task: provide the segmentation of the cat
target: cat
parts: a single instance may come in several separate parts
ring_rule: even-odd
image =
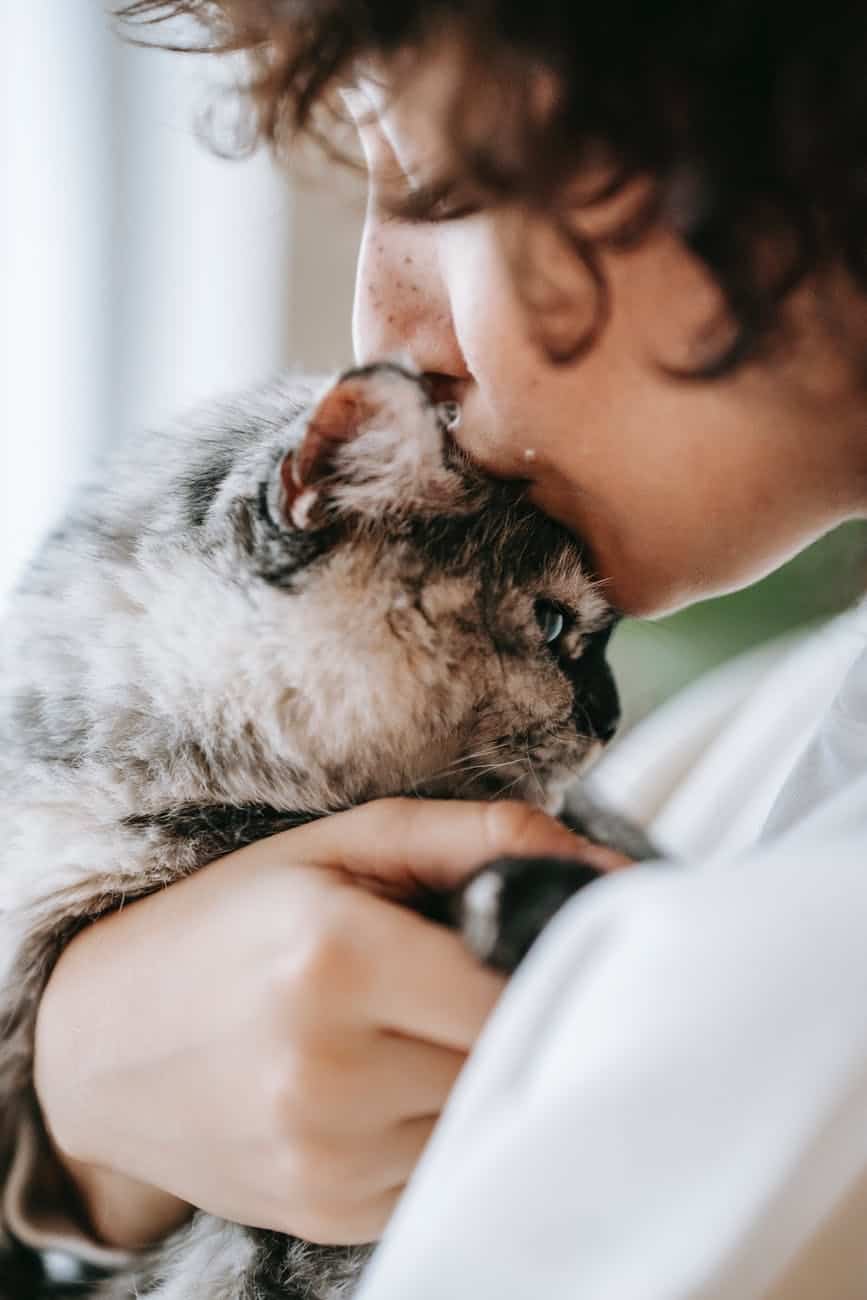
[[[525,485],[487,478],[465,458],[452,436],[459,410],[435,400],[424,378],[385,362],[326,380],[287,375],[115,450],[44,547],[11,600],[0,643],[0,792],[5,822],[0,871],[0,1174],[7,1170],[14,1133],[24,1113],[39,1121],[31,1082],[34,1017],[45,981],[65,944],[90,921],[256,839],[368,800],[395,794],[473,799],[518,798],[560,811],[567,787],[610,739],[618,719],[618,698],[604,653],[615,617],[586,568],[579,541],[527,502]],[[148,1295],[152,1300],[346,1300],[373,1247],[325,1247],[230,1224],[201,1212],[131,1272],[92,1285],[87,1294],[109,1300]],[[579,863],[515,861],[490,864],[453,896],[417,898],[418,909],[459,929],[481,960],[511,971],[558,906],[597,873]],[[606,816],[585,801],[578,823],[635,858],[653,856],[642,833]]]

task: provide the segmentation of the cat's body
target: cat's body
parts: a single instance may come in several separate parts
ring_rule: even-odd
[[[527,504],[519,487],[486,481],[451,446],[444,417],[418,380],[393,366],[350,373],[333,389],[299,378],[281,380],[115,454],[36,561],[8,611],[0,648],[0,799],[5,823],[0,867],[0,1171],[4,1176],[21,1116],[35,1107],[31,1083],[33,1022],[41,991],[62,946],[88,921],[186,874],[232,849],[303,821],[377,797],[400,793],[471,798],[519,797],[556,807],[563,789],[612,731],[618,705],[603,653],[612,615],[584,571],[575,539]],[[336,1300],[349,1295],[368,1248],[319,1248],[271,1233],[251,1232],[200,1213],[131,1278],[112,1280],[94,1295],[169,1300]]]

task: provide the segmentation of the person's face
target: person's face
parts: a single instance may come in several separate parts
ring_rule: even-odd
[[[358,267],[354,320],[355,347],[359,363],[400,354],[439,379],[442,395],[457,397],[464,411],[458,437],[472,457],[498,475],[529,478],[534,502],[586,540],[609,598],[626,613],[657,613],[743,584],[769,570],[817,535],[867,507],[867,402],[838,334],[822,322],[825,303],[807,286],[792,303],[793,343],[776,358],[751,364],[721,380],[683,381],[669,372],[702,358],[697,348],[720,346],[726,336],[708,337],[708,321],[720,318],[721,297],[709,276],[673,235],[660,228],[632,251],[600,255],[610,290],[610,318],[592,349],[577,362],[555,366],[534,343],[506,250],[515,215],[501,209],[435,222],[398,221],[381,210],[377,194],[400,173],[409,187],[424,184],[444,145],[435,138],[435,86],[418,77],[413,90],[360,129],[370,172],[370,200]],[[552,242],[547,270],[556,281],[581,272]]]

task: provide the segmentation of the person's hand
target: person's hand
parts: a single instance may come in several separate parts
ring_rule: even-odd
[[[618,864],[540,812],[520,803],[480,804],[407,800],[376,802],[258,842],[98,922],[77,936],[61,958],[43,996],[37,1025],[36,1086],[47,1127],[101,1239],[116,1245],[141,1245],[181,1222],[192,1204],[234,1221],[276,1229],[317,1242],[361,1243],[379,1237],[504,981],[476,963],[455,935],[381,895],[409,896],[417,886],[453,888],[483,862],[505,854],[580,856],[605,868]]]

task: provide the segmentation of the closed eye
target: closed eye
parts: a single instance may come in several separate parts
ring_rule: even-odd
[[[394,196],[378,195],[381,214],[395,220],[413,224],[427,223],[440,224],[458,221],[478,213],[484,205],[483,195],[466,184],[453,179],[444,179],[414,184],[410,190]]]

